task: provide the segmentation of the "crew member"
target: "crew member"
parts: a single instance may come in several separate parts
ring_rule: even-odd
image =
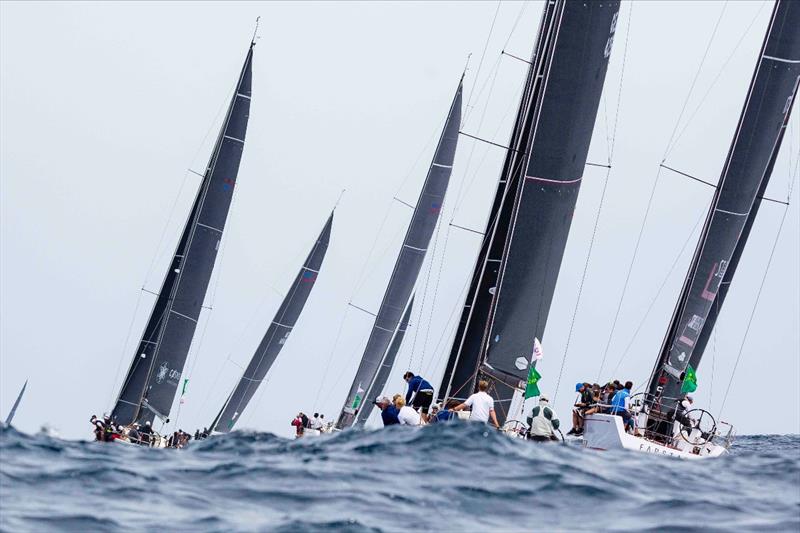
[[[494,408],[494,399],[486,392],[489,386],[487,380],[480,380],[478,386],[478,392],[474,393],[464,402],[452,408],[453,411],[460,411],[470,407],[471,409],[469,420],[486,423],[491,419],[495,427],[499,429],[499,425]]]
[[[381,409],[381,416],[384,427],[399,424],[398,414],[398,410],[392,403],[390,399],[384,396],[379,398],[373,403]]]
[[[430,383],[420,376],[416,376],[409,371],[404,374],[403,378],[408,384],[408,390],[405,397],[405,403],[410,405],[421,413],[422,420],[427,421],[429,408],[433,400],[434,389]]]
[[[548,398],[542,395],[539,400],[539,405],[533,408],[532,416],[528,417],[529,431],[529,439],[536,441],[541,441],[558,440],[554,432],[559,428],[560,422],[549,404]]]

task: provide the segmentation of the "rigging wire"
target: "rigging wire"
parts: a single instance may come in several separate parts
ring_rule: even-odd
[[[673,141],[688,103],[701,72],[715,37],[728,4],[728,1],[726,0],[723,5],[706,47],[695,75],[683,104],[677,120],[669,139],[667,145],[662,161],[666,161],[667,156],[674,146]]]
[[[499,12],[502,4],[502,0],[498,0],[497,5],[485,43],[478,65],[475,78],[477,80],[480,74],[483,63]],[[475,88],[474,83],[466,103],[465,121],[470,112],[470,106]]]

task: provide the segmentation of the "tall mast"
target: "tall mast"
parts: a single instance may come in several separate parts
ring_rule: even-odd
[[[702,232],[649,383],[648,390],[654,403],[659,399],[663,413],[668,413],[679,397],[687,367],[698,368],[706,345],[742,254],[773,169],[790,116],[800,80],[800,2],[777,0],[774,8],[740,117]]]
[[[230,206],[243,150],[250,109],[253,47],[255,43],[251,41],[231,102],[188,218],[134,357],[122,386],[112,414],[118,423],[127,424],[137,421],[151,421],[156,415],[163,419],[168,417],[189,351],[212,273]]]
[[[226,401],[210,427],[211,431],[226,432],[231,431],[269,371],[292,331],[308,299],[316,281],[329,244],[333,218],[332,212],[272,321],[237,385]]]
[[[472,393],[479,377],[491,378],[495,386],[494,395],[501,403],[500,415],[507,408],[514,391],[527,376],[534,338],[542,339],[583,175],[616,28],[619,2],[587,2],[560,0],[546,5],[511,145],[523,155],[515,160],[507,159],[500,180],[503,197],[487,229],[487,239],[473,281],[475,291],[462,316],[463,332],[456,339],[448,366],[452,369],[442,382],[448,384],[445,396],[462,398]]]
[[[339,429],[354,424],[358,412],[362,405],[367,390],[373,382],[412,293],[441,210],[453,166],[461,118],[463,76],[460,80],[430,167],[399,254],[354,379],[336,424]]]

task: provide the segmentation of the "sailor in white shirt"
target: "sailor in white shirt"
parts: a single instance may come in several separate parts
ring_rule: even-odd
[[[405,401],[402,397],[398,397],[395,402],[395,405],[398,410],[398,418],[400,425],[406,425],[415,426],[420,425],[421,418],[418,412],[409,406],[405,405]]]
[[[499,427],[494,408],[494,400],[486,391],[488,388],[488,382],[484,380],[480,380],[478,386],[478,392],[471,395],[466,401],[452,409],[454,411],[460,411],[470,407],[471,409],[469,420],[486,423],[491,419],[495,427]]]

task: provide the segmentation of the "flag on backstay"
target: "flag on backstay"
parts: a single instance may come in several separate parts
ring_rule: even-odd
[[[537,338],[534,339],[532,358],[533,361],[540,361],[543,357],[543,351],[540,340]]]
[[[531,365],[528,376],[527,381],[524,398],[525,399],[541,395],[538,387],[538,381],[540,380],[541,376],[533,365]]]
[[[682,393],[689,393],[694,392],[697,388],[697,378],[696,373],[692,366],[688,365],[682,385],[681,390]]]
[[[359,385],[353,402],[351,406],[352,409],[358,409],[362,401],[362,396],[365,391],[365,390]]]

